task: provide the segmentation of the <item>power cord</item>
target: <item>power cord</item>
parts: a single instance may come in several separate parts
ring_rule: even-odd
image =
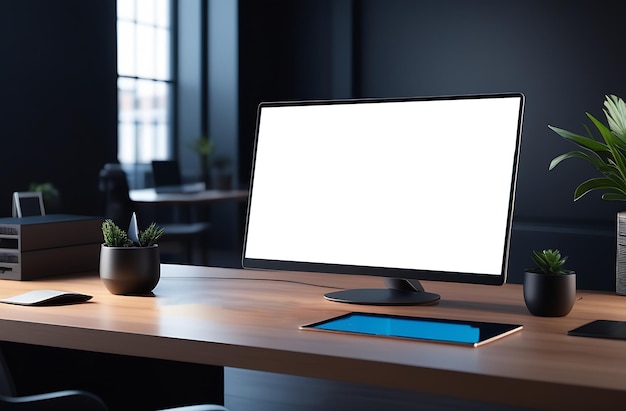
[[[171,277],[164,276],[161,278],[180,279],[197,279],[201,278],[204,279],[227,280],[237,280],[260,281],[279,282],[296,284],[314,287],[335,289],[338,290],[344,290],[345,288],[317,284],[300,281],[283,279],[261,278],[239,277],[197,277],[189,276],[179,277],[181,276]]]

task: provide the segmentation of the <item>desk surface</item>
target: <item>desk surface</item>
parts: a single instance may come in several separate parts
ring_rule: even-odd
[[[0,304],[0,339],[12,341],[266,371],[376,385],[500,403],[548,408],[601,409],[626,403],[626,341],[608,340],[567,336],[567,331],[595,319],[626,320],[626,297],[605,293],[579,292],[572,312],[564,318],[532,317],[524,307],[521,285],[487,286],[449,283],[423,282],[427,290],[442,294],[440,305],[425,307],[386,307],[356,306],[326,301],[321,296],[334,288],[378,287],[383,285],[380,278],[337,275],[238,270],[192,266],[162,265],[162,279],[151,297],[116,296],[108,293],[96,274],[68,279],[54,278],[34,282],[0,281],[0,298],[34,289],[53,288],[93,294],[92,301],[77,306],[29,307]],[[351,311],[362,311],[523,324],[522,331],[477,348],[435,343],[383,339],[379,337],[353,336],[299,330],[299,326]]]
[[[208,190],[190,193],[157,193],[154,188],[141,189],[130,190],[129,194],[132,201],[138,203],[161,204],[188,204],[211,203],[227,201],[243,201],[248,199],[248,190]]]

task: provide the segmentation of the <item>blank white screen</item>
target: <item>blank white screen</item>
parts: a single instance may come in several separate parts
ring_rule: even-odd
[[[244,259],[253,259],[351,265],[499,275],[502,271],[513,183],[521,100],[520,95],[507,97],[397,101],[274,106],[262,106],[260,113],[252,188],[249,208]]]

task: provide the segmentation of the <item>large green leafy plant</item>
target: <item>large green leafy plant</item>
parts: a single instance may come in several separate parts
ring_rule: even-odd
[[[576,144],[581,150],[571,151],[555,157],[551,162],[549,167],[550,171],[563,161],[570,158],[581,158],[592,164],[603,176],[589,179],[580,184],[576,189],[574,195],[574,202],[591,191],[603,190],[602,199],[607,200],[626,200],[626,103],[620,98],[614,95],[606,96],[603,111],[607,120],[608,127],[589,113],[585,113],[596,127],[595,133],[588,126],[584,125],[588,136],[579,135],[550,125],[548,127],[564,138]]]

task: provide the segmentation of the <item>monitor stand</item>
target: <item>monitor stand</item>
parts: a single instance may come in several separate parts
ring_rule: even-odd
[[[424,288],[418,280],[414,280],[393,278],[384,278],[387,288],[375,289],[352,289],[333,292],[323,295],[327,300],[346,303],[370,305],[433,305],[438,303],[441,297],[437,294],[425,292]]]

